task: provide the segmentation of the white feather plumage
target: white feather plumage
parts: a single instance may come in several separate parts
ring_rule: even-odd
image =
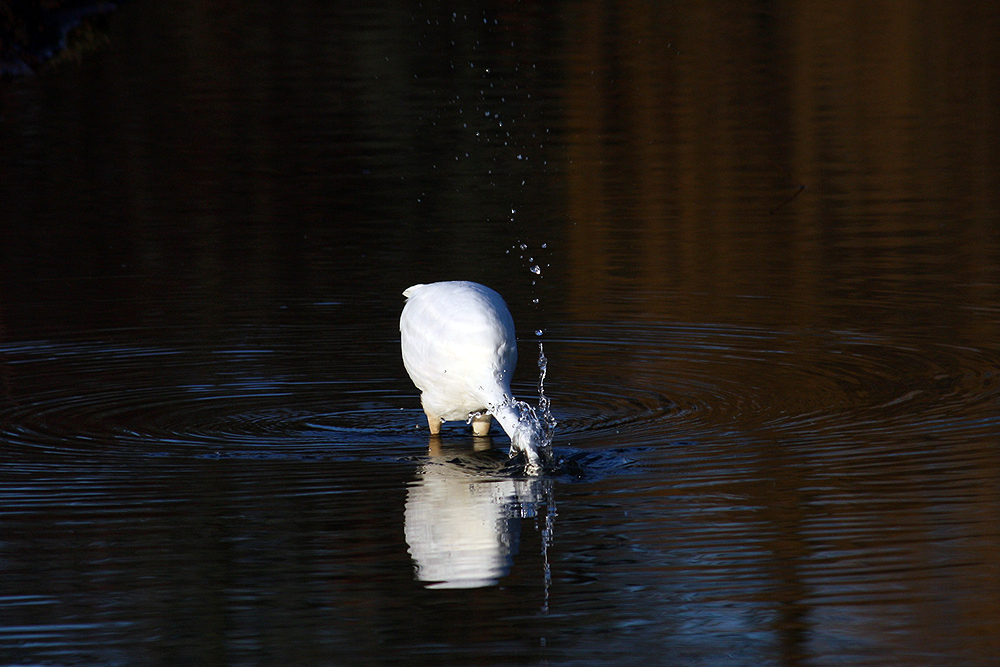
[[[407,299],[400,318],[401,348],[404,365],[412,381],[421,392],[421,401],[432,433],[439,433],[442,421],[471,420],[476,435],[487,435],[492,415],[511,438],[512,450],[524,451],[530,465],[538,465],[539,427],[536,420],[523,418],[521,407],[511,394],[510,385],[517,359],[517,349],[513,319],[502,297],[494,290],[474,282],[453,281],[414,285],[403,292]]]

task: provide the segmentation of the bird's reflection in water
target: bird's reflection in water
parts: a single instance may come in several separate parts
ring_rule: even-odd
[[[494,585],[509,573],[520,544],[521,519],[537,517],[540,507],[545,506],[546,514],[542,538],[547,593],[549,577],[546,549],[551,540],[554,511],[551,480],[536,477],[520,478],[505,476],[506,457],[493,448],[489,437],[474,438],[474,446],[461,448],[443,446],[439,438],[432,436],[427,460],[418,471],[417,477],[409,487],[405,509],[405,537],[415,565],[416,578],[431,588],[474,588]]]

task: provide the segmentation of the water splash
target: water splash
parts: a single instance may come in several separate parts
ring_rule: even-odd
[[[542,419],[546,425],[549,438],[547,444],[550,445],[551,441],[557,422],[552,415],[550,409],[551,400],[544,394],[544,383],[547,373],[547,357],[545,356],[543,344],[539,340],[539,357],[538,361],[539,373],[539,381],[538,385],[539,397],[539,407],[542,412]]]
[[[552,417],[549,400],[544,393],[544,382],[547,370],[547,362],[541,342],[539,342],[539,404],[537,408],[523,401],[512,399],[500,408],[514,411],[517,416],[517,424],[511,436],[511,458],[523,451],[526,458],[525,472],[530,475],[538,475],[553,463],[552,443],[556,420]],[[536,261],[535,253],[529,253],[529,244],[519,240],[507,252],[520,250],[519,258],[526,263],[527,270],[533,277],[531,285],[536,286],[543,273],[542,265],[544,261],[541,257]],[[532,299],[532,305],[538,306],[541,300],[536,295]],[[537,328],[534,332],[539,339],[544,333],[543,329]],[[511,210],[512,220],[516,210],[512,205]],[[547,243],[541,243],[541,249],[547,249]]]
[[[544,394],[544,382],[547,372],[547,361],[542,344],[539,340],[539,384],[539,404],[537,408],[523,401],[513,399],[513,405],[517,412],[519,424],[511,438],[510,456],[514,456],[519,452],[524,452],[528,458],[525,468],[526,474],[533,475],[540,474],[546,466],[551,466],[554,459],[552,443],[557,422],[550,412],[550,399]]]

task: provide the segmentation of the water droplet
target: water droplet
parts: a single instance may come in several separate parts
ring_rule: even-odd
[[[532,301],[533,304],[537,304],[539,303],[539,299],[537,298],[533,298]]]
[[[538,328],[535,332],[536,337],[541,337],[543,334],[543,330],[539,329]]]
[[[537,265],[531,267],[531,269],[530,269],[532,273],[537,275],[541,275],[541,268]]]

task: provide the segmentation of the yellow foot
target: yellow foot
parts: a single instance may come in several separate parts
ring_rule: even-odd
[[[429,414],[431,413],[426,413],[429,429],[431,435],[438,435],[441,430],[441,426],[442,422],[440,418],[435,415]]]
[[[492,419],[491,415],[482,415],[473,418],[472,423],[472,427],[474,435],[479,436],[486,436],[489,432]]]

